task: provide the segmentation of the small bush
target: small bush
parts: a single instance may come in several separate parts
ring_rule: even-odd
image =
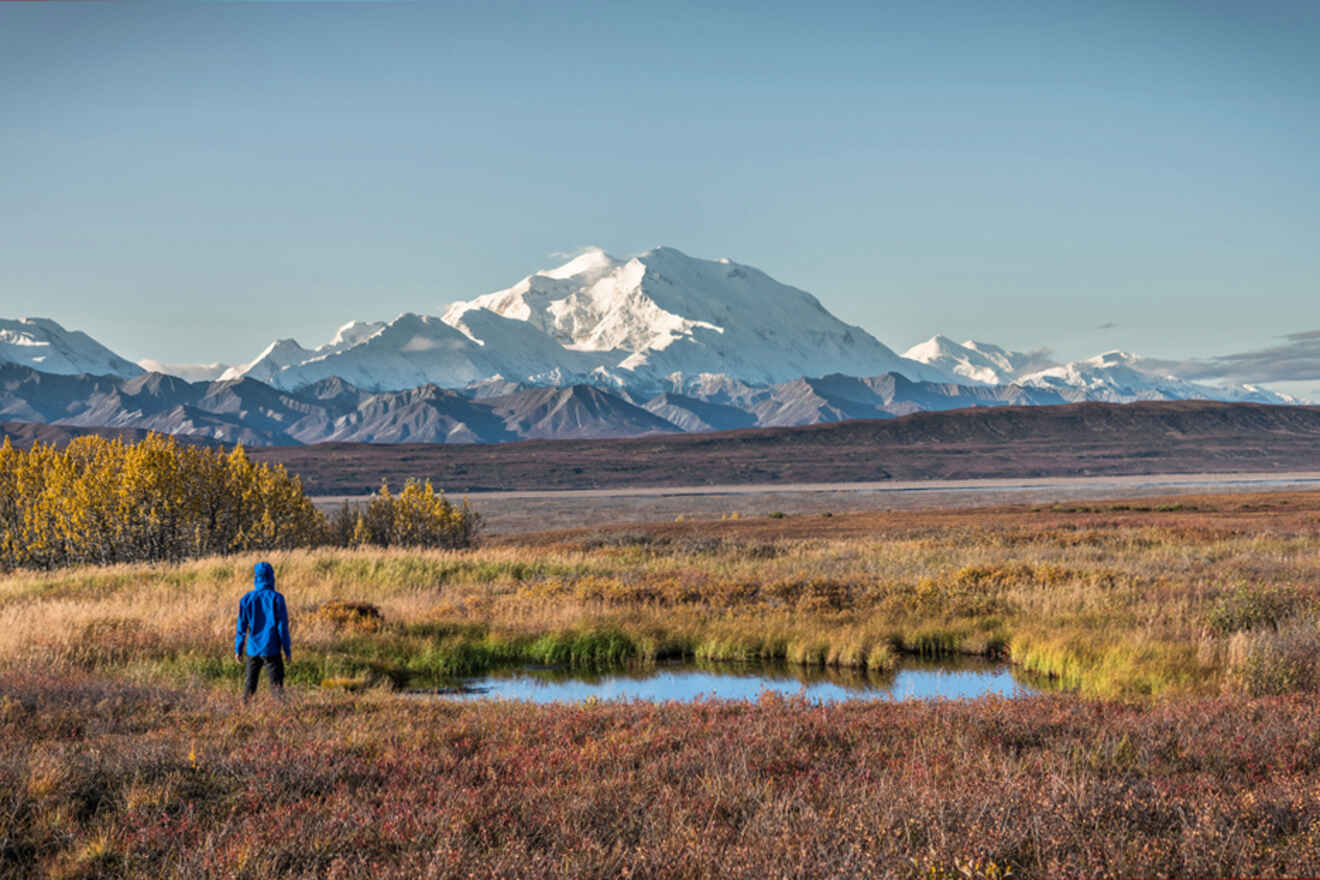
[[[314,619],[330,623],[338,630],[365,632],[375,632],[380,630],[384,622],[383,616],[378,608],[370,603],[339,600],[332,600],[321,606],[311,615]]]
[[[409,479],[399,495],[393,495],[385,482],[363,510],[358,510],[353,529],[346,542],[350,546],[375,546],[434,547],[452,549],[469,547],[474,543],[482,523],[480,516],[472,510],[466,500],[460,505],[454,505],[428,481],[423,483]],[[346,507],[337,513],[332,524],[337,537],[341,536],[350,515]]]
[[[1213,630],[1223,635],[1266,627],[1276,630],[1282,621],[1291,616],[1297,608],[1299,598],[1295,593],[1279,588],[1264,588],[1241,585],[1228,595],[1218,600],[1207,615],[1207,624]]]
[[[724,548],[724,543],[720,538],[692,536],[694,537],[685,537],[673,542],[672,550],[675,555],[694,556],[710,555],[719,553]]]
[[[583,551],[588,552],[602,548],[615,548],[648,547],[655,545],[663,545],[669,543],[668,539],[655,537],[644,533],[623,533],[619,534],[600,534],[594,535],[584,540],[581,546]]]
[[[751,542],[741,548],[742,554],[745,558],[752,559],[761,559],[765,560],[777,558],[783,554],[783,550],[779,546],[772,542]]]
[[[1253,633],[1238,632],[1229,643],[1229,680],[1242,692],[1250,696],[1263,696],[1298,692],[1313,692],[1320,688],[1320,629],[1314,621],[1300,622],[1294,621],[1275,630],[1258,631]]]

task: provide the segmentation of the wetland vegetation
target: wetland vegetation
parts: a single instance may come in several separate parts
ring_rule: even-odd
[[[1005,876],[1316,873],[1320,827],[1320,493],[1277,493],[978,510],[740,518],[508,536],[468,550],[314,549],[271,553],[294,625],[290,704],[236,709],[239,669],[230,652],[234,611],[253,560],[242,557],[12,573],[0,579],[0,775],[0,872],[14,876],[426,876],[559,874],[581,876]],[[533,704],[402,700],[392,692],[520,662],[595,669],[663,660],[768,660],[805,667],[886,671],[909,655],[961,654],[999,657],[1065,693],[1009,700],[819,705],[769,694],[758,702]]]
[[[1139,503],[824,517],[748,518],[509,537],[480,548],[456,551],[366,548],[279,551],[269,554],[293,615],[298,648],[289,677],[303,686],[404,687],[517,663],[586,667],[670,659],[781,661],[808,666],[890,670],[903,655],[971,654],[1007,658],[1020,669],[1082,694],[1124,698],[1162,695],[1275,694],[1316,688],[1320,600],[1320,494],[1202,497],[1171,504]],[[155,683],[227,682],[238,676],[224,650],[249,567],[246,556],[161,565],[131,565],[14,573],[0,581],[0,654],[7,662],[92,670]]]

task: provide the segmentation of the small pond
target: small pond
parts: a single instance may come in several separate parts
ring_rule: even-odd
[[[910,660],[891,673],[799,667],[780,663],[700,663],[668,662],[594,673],[539,667],[523,667],[501,670],[484,676],[458,680],[438,689],[417,692],[459,699],[509,699],[545,703],[579,702],[592,698],[603,700],[687,701],[702,698],[754,700],[766,691],[789,697],[801,696],[813,702],[835,702],[847,700],[966,699],[992,694],[1012,697],[1039,693],[1015,679],[1007,665],[983,660],[961,658],[937,661]]]

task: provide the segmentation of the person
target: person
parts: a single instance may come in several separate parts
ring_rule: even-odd
[[[240,599],[236,628],[235,661],[243,662],[244,645],[246,641],[246,666],[243,698],[246,703],[255,692],[262,667],[266,668],[271,688],[275,694],[282,695],[284,675],[284,659],[291,659],[291,644],[285,599],[275,588],[275,578],[272,566],[264,561],[254,565],[254,588]]]

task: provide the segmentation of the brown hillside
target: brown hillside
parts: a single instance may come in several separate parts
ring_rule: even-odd
[[[299,474],[314,494],[355,494],[373,491],[384,478],[396,486],[409,477],[426,478],[449,491],[595,488],[793,482],[847,482],[881,480],[1304,470],[1320,468],[1320,408],[1190,401],[1125,404],[1084,403],[1059,406],[1001,407],[918,413],[894,420],[863,420],[807,426],[609,440],[533,441],[495,445],[375,444],[329,444],[252,450],[254,458],[283,464]]]

